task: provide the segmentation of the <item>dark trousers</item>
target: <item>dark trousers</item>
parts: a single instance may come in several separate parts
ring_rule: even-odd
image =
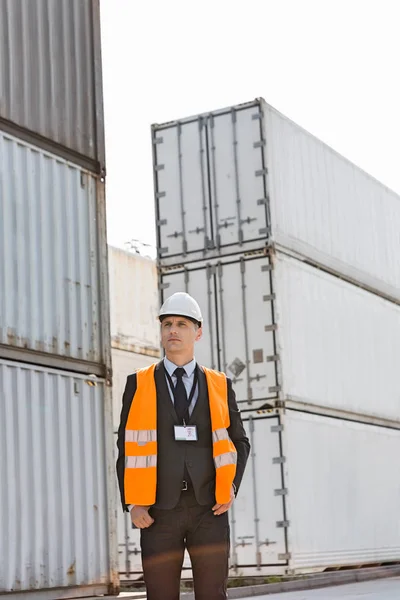
[[[151,527],[141,530],[141,543],[143,570],[147,593],[147,600],[178,600],[180,596],[180,581],[185,549],[187,549],[191,559],[196,600],[223,600],[227,599],[226,586],[227,582],[230,542],[228,513],[215,517],[210,506],[201,506],[197,503],[193,491],[182,492],[180,501],[174,509],[164,510],[153,508],[149,511],[154,520]]]

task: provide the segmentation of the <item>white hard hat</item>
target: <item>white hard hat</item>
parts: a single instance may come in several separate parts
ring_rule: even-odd
[[[201,327],[203,319],[200,308],[195,299],[185,292],[177,292],[165,300],[163,305],[160,310],[159,315],[160,320],[167,316],[183,316],[197,322]]]

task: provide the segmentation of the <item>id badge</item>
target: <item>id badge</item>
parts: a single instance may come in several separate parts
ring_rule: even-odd
[[[178,441],[197,441],[197,426],[176,426],[175,424],[174,428],[175,440]]]

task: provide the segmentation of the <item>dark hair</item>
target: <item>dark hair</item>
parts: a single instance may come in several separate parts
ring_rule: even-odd
[[[166,314],[168,315],[163,315],[159,317],[160,322],[162,323],[164,319],[175,316],[176,317],[182,317],[191,321],[200,328],[202,327],[202,323],[193,318],[192,318],[188,316],[182,315]]]

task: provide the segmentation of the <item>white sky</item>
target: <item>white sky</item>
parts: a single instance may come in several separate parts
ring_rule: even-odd
[[[400,2],[396,0],[249,0],[242,2],[231,0],[101,0],[107,165],[108,238],[111,244],[118,246],[133,238],[155,245],[153,185],[150,125],[244,102],[262,96],[271,105],[396,191],[400,192]]]

